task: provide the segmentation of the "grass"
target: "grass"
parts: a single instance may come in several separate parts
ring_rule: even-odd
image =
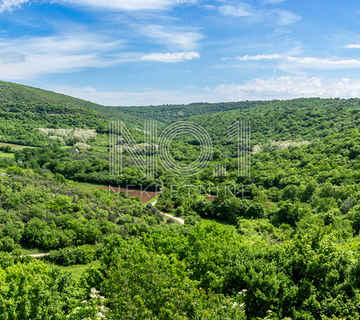
[[[108,152],[108,147],[102,146],[92,146],[92,149],[95,151],[104,152]]]
[[[22,145],[10,143],[0,142],[0,147],[4,147],[9,146],[14,150],[16,150],[24,148],[34,148],[34,147]]]
[[[33,254],[37,254],[48,253],[48,251],[36,248],[35,249],[33,248],[22,248],[22,255]]]
[[[236,227],[233,225],[229,223],[218,219],[202,218],[201,219],[201,225],[204,226],[211,225],[209,224],[215,223],[221,226],[224,230],[231,231],[233,231],[232,232],[236,230]]]
[[[176,217],[175,213],[173,212],[165,212],[164,210],[164,213],[168,214],[174,217]],[[180,218],[181,218],[181,217],[180,216]]]
[[[93,183],[81,182],[77,182],[78,185],[83,188],[88,189],[98,189],[104,187],[108,187],[108,185],[99,184]]]
[[[158,199],[158,196],[155,197],[151,199],[147,202],[142,205],[146,206],[148,204],[150,204],[154,202]]]
[[[81,276],[86,269],[91,266],[95,266],[96,267],[100,266],[100,261],[97,260],[88,264],[83,265],[77,264],[79,265],[65,266],[59,266],[63,271],[67,271],[70,272],[75,280],[79,280]]]
[[[0,157],[13,158],[14,158],[15,154],[14,156],[14,153],[7,153],[0,151]]]

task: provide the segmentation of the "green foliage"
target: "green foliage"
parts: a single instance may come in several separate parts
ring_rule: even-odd
[[[0,140],[4,142],[17,143],[32,146],[40,146],[49,145],[51,141],[43,134],[38,131],[37,128],[68,129],[80,128],[85,129],[94,129],[99,133],[108,133],[108,120],[115,117],[126,123],[137,124],[143,122],[135,117],[127,115],[112,108],[103,106],[93,103],[53,92],[7,82],[0,81]]]
[[[357,128],[360,115],[359,103],[360,99],[336,99],[303,98],[283,101],[272,101],[266,104],[254,105],[248,108],[220,112],[212,114],[208,113],[196,116],[192,116],[186,119],[198,123],[208,131],[215,145],[220,147],[221,150],[228,150],[229,144],[227,137],[227,128],[236,121],[251,121],[252,132],[251,133],[252,144],[265,144],[271,141],[316,141],[332,134],[340,133],[350,129]],[[357,156],[359,148],[354,146],[349,156],[353,159]]]
[[[289,234],[278,244],[268,244],[261,236],[232,234],[212,225],[205,228],[191,228],[186,234],[176,229],[158,229],[138,240],[126,240],[112,238],[107,244],[104,254],[104,264],[101,269],[107,276],[100,286],[102,292],[109,298],[111,308],[120,319],[153,317],[157,319],[165,319],[162,312],[166,311],[167,316],[183,315],[185,319],[189,318],[196,319],[202,304],[198,302],[199,296],[193,287],[202,288],[211,297],[215,293],[227,296],[245,307],[247,318],[266,318],[270,309],[275,319],[288,317],[292,319],[316,319],[334,316],[339,317],[359,317],[359,284],[357,280],[357,273],[359,253],[357,249],[358,241],[353,239],[346,233],[327,227],[313,225],[305,230],[300,229],[293,236]],[[283,226],[277,229],[267,222],[257,220],[253,230],[260,234],[274,235],[274,240],[287,229]],[[213,311],[217,303],[212,303],[208,311]],[[185,292],[184,285],[188,288]]]
[[[80,263],[86,263],[94,258],[94,254],[91,248],[83,245],[93,245],[102,241],[104,237],[114,232],[121,234],[139,234],[149,227],[142,218],[152,217],[160,219],[159,214],[143,207],[140,203],[106,190],[85,190],[65,181],[64,185],[60,181],[59,176],[52,177],[51,175],[46,178],[16,167],[9,167],[6,171],[7,175],[0,176],[0,203],[2,207],[0,211],[0,251],[10,252],[18,248],[18,244],[45,249],[57,249],[72,246],[80,246],[76,261]],[[126,214],[130,219],[123,221],[121,217]]]
[[[198,288],[197,281],[191,280],[186,271],[186,263],[178,260],[174,255],[166,255],[150,251],[136,239],[123,240],[119,238],[113,238],[106,244],[104,272],[108,275],[101,285],[101,291],[107,298],[114,319],[214,319],[245,319],[244,308],[239,302],[239,297],[232,298],[222,295],[214,294]]]
[[[223,112],[231,110],[238,110],[251,108],[255,106],[268,104],[271,102],[263,101],[243,101],[241,102],[215,103],[195,103],[187,105],[169,105],[142,107],[114,107],[114,109],[128,115],[148,120],[150,119],[159,121],[166,124],[193,116],[206,114],[209,115],[214,113]]]
[[[91,289],[90,299],[82,301],[82,303],[73,310],[70,314],[66,316],[66,319],[76,320],[81,319],[85,319],[100,320],[106,318],[109,311],[105,306],[106,300],[104,296],[99,295],[99,291],[94,288]]]
[[[52,319],[65,319],[67,313],[72,304],[81,297],[80,291],[75,287],[69,274],[61,272],[58,267],[50,266],[37,261],[26,264],[17,264],[4,269],[0,269],[0,319],[7,319],[19,320],[28,319],[41,319],[45,320]]]
[[[182,206],[178,206],[175,210],[174,212],[177,217],[182,217],[184,214],[184,208]]]
[[[96,251],[94,247],[90,245],[82,245],[84,246],[72,247],[68,247],[60,249],[56,251],[50,251],[50,255],[45,258],[52,262],[60,265],[67,266],[78,264],[88,264],[96,259]]]
[[[139,108],[108,108],[38,89],[0,82],[0,140],[42,147],[15,151],[15,160],[0,158],[0,167],[4,169],[0,177],[0,319],[81,319],[85,318],[140,319],[358,319],[360,315],[359,247],[360,217],[360,134],[357,128],[360,117],[359,99],[298,99],[287,101],[249,102]],[[210,133],[216,150],[205,171],[189,177],[179,177],[168,171],[158,161],[156,178],[146,177],[127,153],[123,155],[124,164],[122,177],[110,178],[106,131],[108,116],[125,121],[137,142],[144,138],[130,126],[141,127],[141,119],[156,119],[165,124],[185,118],[200,124]],[[252,138],[261,152],[252,154],[251,177],[238,176],[237,142],[228,140],[227,129],[233,122],[252,120]],[[51,143],[35,128],[51,128],[43,132],[59,133],[75,127],[98,132],[104,149],[75,150],[61,148]],[[123,193],[117,194],[104,190],[83,190],[67,179],[104,184],[150,186],[147,190],[164,187],[155,209],[150,205],[144,208],[138,199],[130,199]],[[20,256],[20,245],[52,251],[44,259],[62,265],[85,264],[101,257],[101,266],[90,266],[78,283],[54,266]],[[190,137],[179,136],[171,142],[170,149],[174,159],[185,166],[197,158],[200,151],[199,143]],[[200,216],[225,221],[237,226],[227,231],[211,223],[202,228]],[[158,210],[173,212],[186,221],[182,227],[170,218],[165,222]],[[215,174],[217,165],[226,168],[226,174],[219,176]],[[5,147],[2,152],[12,152],[11,147]]]

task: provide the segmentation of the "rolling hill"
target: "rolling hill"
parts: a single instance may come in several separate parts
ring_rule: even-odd
[[[194,103],[186,105],[171,105],[151,106],[145,107],[141,106],[127,107],[113,107],[113,109],[128,115],[130,115],[138,118],[156,120],[159,122],[166,124],[176,121],[185,119],[194,116],[200,116],[205,114],[209,115],[210,114],[234,110],[242,110],[273,103],[274,101],[242,101],[238,102],[210,103]]]
[[[186,119],[197,123],[204,127],[209,133],[214,141],[219,144],[224,145],[228,144],[227,133],[228,127],[237,121],[251,121],[252,144],[265,143],[272,141],[284,141],[288,140],[297,141],[312,141],[321,139],[332,134],[343,132],[349,129],[357,128],[360,124],[360,99],[331,99],[309,98],[296,99],[281,101],[275,101],[269,104],[258,105],[251,108],[236,110],[225,111],[216,113],[193,116]]]
[[[38,146],[48,143],[48,139],[34,129],[41,127],[46,128],[79,128],[94,129],[99,133],[108,133],[108,120],[120,120],[124,122],[135,136],[137,140],[143,140],[142,133],[135,129],[143,127],[143,121],[151,119],[159,122],[159,128],[176,121],[186,120],[195,122],[204,127],[209,133],[215,146],[223,150],[234,149],[235,144],[228,139],[227,132],[230,125],[237,121],[251,121],[252,145],[260,144],[264,145],[276,141],[312,141],[321,139],[329,135],[357,127],[360,123],[360,99],[333,99],[305,98],[281,101],[277,100],[269,101],[249,101],[226,103],[197,103],[186,105],[171,105],[140,107],[109,107],[49,91],[13,83],[0,81],[0,141],[27,145]]]
[[[123,114],[113,109],[90,102],[53,92],[9,82],[0,81],[0,141],[35,146],[43,145],[48,143],[47,138],[36,130],[36,128],[79,128],[94,129],[99,133],[104,133],[108,132],[108,121],[112,118],[123,121],[128,124],[135,125],[143,121],[132,116]]]

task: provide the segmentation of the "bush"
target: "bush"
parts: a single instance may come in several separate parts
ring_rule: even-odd
[[[0,240],[0,251],[11,252],[20,246],[15,244],[14,240],[11,237],[7,236]]]
[[[182,206],[178,206],[175,210],[175,212],[174,212],[177,217],[182,217],[184,214],[184,208]]]
[[[66,266],[72,265],[77,263],[78,249],[75,247],[67,247],[56,251],[50,251],[50,253],[47,259],[52,262],[58,264]]]
[[[4,269],[10,266],[14,265],[14,259],[10,253],[0,252],[0,268]]]
[[[66,266],[77,264],[87,264],[95,260],[99,254],[101,250],[102,246],[95,247],[90,245],[84,245],[76,247],[68,247],[55,251],[50,251],[50,255],[45,258],[54,263]]]
[[[24,175],[24,171],[21,168],[17,167],[8,167],[5,172],[10,175],[17,175],[22,176]]]
[[[197,214],[193,212],[191,212],[185,216],[184,219],[184,223],[187,225],[193,225],[193,226],[201,223],[201,217]]]
[[[83,264],[87,264],[94,260],[96,253],[95,249],[90,245],[85,245],[77,247],[77,263]]]

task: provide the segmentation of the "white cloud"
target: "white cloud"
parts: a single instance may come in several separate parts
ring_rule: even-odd
[[[349,44],[351,45],[346,45],[345,48],[354,49],[360,49],[360,44]]]
[[[267,60],[280,59],[281,57],[280,55],[276,53],[277,54],[261,55],[261,54],[253,56],[246,55],[242,57],[240,56],[234,58],[240,61],[252,61]]]
[[[90,87],[81,88],[67,87],[48,87],[47,89],[66,94],[105,105],[121,106],[131,106],[136,105],[141,106],[150,105],[177,104],[197,102],[219,102],[230,101],[253,100],[289,99],[303,97],[330,97],[351,98],[360,97],[360,81],[353,81],[345,78],[333,80],[325,80],[319,77],[285,76],[265,79],[255,79],[240,85],[236,84],[223,84],[213,88],[179,88],[179,90],[170,90],[148,89],[136,91],[124,91],[120,92],[108,91],[103,91]]]
[[[266,4],[276,4],[281,3],[285,1],[288,1],[286,0],[263,0],[262,2]]]
[[[154,39],[156,42],[169,47],[172,47],[184,50],[192,50],[198,48],[197,42],[203,38],[203,35],[198,32],[197,29],[189,28],[175,28],[167,27],[156,25],[150,25],[142,28],[142,33],[148,37]]]
[[[147,61],[170,62],[181,62],[187,60],[191,60],[195,58],[200,58],[200,56],[198,52],[192,52],[185,52],[165,53],[154,53],[142,56],[140,60]]]
[[[196,3],[196,0],[100,0],[52,0],[54,2],[72,5],[77,5],[85,7],[91,7],[104,9],[117,10],[131,11],[142,10],[165,10],[175,6],[178,6],[184,4],[192,4]]]
[[[289,56],[291,57],[286,57],[286,60],[291,63],[293,63],[303,68],[326,69],[339,69],[356,68],[360,68],[360,60],[354,59],[333,59],[327,58],[305,57],[293,57]]]
[[[324,80],[318,77],[283,76],[283,77],[264,79],[255,79],[244,84],[239,85],[233,84],[223,84],[216,87],[216,90],[220,95],[228,97],[227,101],[233,100],[231,101],[250,99],[287,99],[301,97],[332,97],[349,98],[360,97],[360,81],[352,81],[344,78],[340,80]]]
[[[279,9],[273,11],[276,16],[277,14],[278,18],[277,17],[278,22],[276,22],[280,25],[287,25],[295,23],[301,20],[301,17],[292,12],[285,10]]]
[[[173,7],[182,5],[187,4],[191,5],[197,3],[197,0],[101,0],[50,0],[51,3],[56,3],[73,6],[81,6],[87,8],[102,9],[118,11],[127,11],[150,10],[167,10]],[[1,13],[7,10],[11,11],[12,9],[20,8],[22,4],[29,2],[31,1],[27,0],[0,0],[0,13]]]
[[[225,16],[245,17],[247,17],[253,15],[252,11],[251,13],[251,8],[249,5],[245,4],[239,4],[238,6],[234,7],[235,6],[225,5],[218,7],[219,13]]]
[[[107,67],[118,63],[121,58],[117,55],[109,55],[108,53],[114,50],[118,50],[124,46],[124,42],[120,41],[111,41],[100,35],[83,33],[78,35],[65,35],[49,37],[30,37],[10,40],[0,39],[0,72],[1,78],[7,80],[32,79],[43,74],[70,72],[86,67]]]
[[[329,58],[307,57],[300,57],[281,55],[276,53],[266,55],[260,54],[251,56],[249,55],[235,57],[236,60],[243,61],[249,61],[272,60],[279,60],[279,63],[278,67],[285,70],[290,69],[296,68],[309,69],[343,69],[360,68],[360,60],[356,59],[349,59]]]
[[[90,34],[85,32],[80,34],[70,34],[48,37],[26,37],[18,39],[0,39],[0,75],[3,80],[30,80],[46,74],[74,72],[85,68],[103,68],[117,65],[128,62],[150,61],[169,62],[180,62],[201,57],[199,53],[195,51],[190,51],[166,53],[153,53],[147,54],[124,51],[125,45],[125,41],[111,41],[106,37],[96,34]]]
[[[221,14],[225,16],[244,17],[251,17],[254,21],[259,22],[259,21],[263,22],[267,20],[274,21],[279,25],[287,25],[295,23],[302,19],[300,16],[290,11],[281,9],[276,9],[268,10],[255,8],[250,5],[246,3],[241,3],[235,6],[229,5],[222,5],[218,6],[210,5],[205,5],[204,7],[211,10],[217,10]],[[278,3],[286,0],[271,0],[266,3]]]
[[[91,87],[80,88],[56,86],[57,87],[47,87],[47,89],[53,91],[65,94],[82,99],[109,106],[144,106],[151,105],[174,104],[185,104],[195,102],[212,100],[211,94],[210,97],[206,92],[200,93],[201,89],[189,90],[187,88],[176,90],[164,90],[149,88],[137,91],[122,91],[118,92],[114,91],[104,91]]]
[[[22,4],[23,4],[29,1],[27,0],[4,0],[0,1],[0,13],[2,13],[5,11],[12,11],[13,9],[20,8]]]

